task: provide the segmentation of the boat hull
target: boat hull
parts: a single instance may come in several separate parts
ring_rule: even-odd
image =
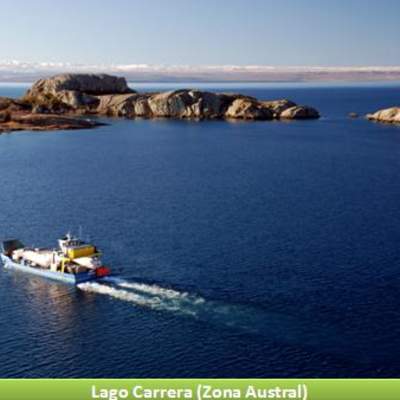
[[[11,258],[1,253],[1,260],[3,264],[4,268],[10,269],[14,269],[19,271],[28,273],[46,278],[63,282],[76,285],[85,282],[96,280],[98,279],[95,272],[91,271],[77,274],[73,274],[57,272],[35,268],[27,265],[14,262]]]

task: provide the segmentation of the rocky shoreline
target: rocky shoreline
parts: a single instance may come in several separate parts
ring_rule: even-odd
[[[42,114],[22,113],[20,114],[11,114],[10,120],[0,122],[0,134],[16,131],[43,131],[66,130],[89,129],[106,124],[87,119],[49,114]]]
[[[285,120],[316,119],[321,116],[316,109],[309,106],[299,105],[287,99],[271,100],[267,101],[240,94],[230,93],[217,93],[188,89],[151,93],[140,93],[130,88],[124,78],[103,74],[63,74],[36,81],[21,99],[0,98],[0,132],[19,130],[31,130],[86,129],[93,128],[102,124],[87,117],[94,116],[119,117],[131,119],[140,118],[164,118],[200,120],[209,119],[242,120]],[[400,122],[400,108],[395,107],[390,109],[382,110],[367,116],[368,119],[384,122]]]
[[[92,114],[108,116],[132,118],[219,119],[237,119],[260,120],[285,119],[307,119],[320,117],[318,111],[311,107],[298,105],[286,99],[273,101],[260,101],[253,97],[240,94],[224,93],[216,93],[187,89],[157,93],[139,93],[131,89],[124,78],[107,75],[64,74],[36,82],[22,99],[39,112]]]
[[[105,124],[89,119],[66,115],[49,113],[36,113],[31,105],[22,100],[17,100],[8,98],[0,97],[0,134],[8,132],[25,130],[38,131],[63,130],[66,129],[89,129]]]
[[[262,101],[250,96],[230,93],[216,93],[187,89],[157,93],[139,93],[129,88],[125,78],[102,74],[64,74],[37,81],[21,99],[0,98],[0,132],[18,130],[86,129],[98,126],[98,122],[82,118],[82,116],[104,116],[121,117],[130,119],[141,118],[166,118],[204,120],[204,119],[267,120],[280,119],[284,120],[301,119],[315,119],[320,117],[318,111],[311,107],[299,105],[287,99]]]

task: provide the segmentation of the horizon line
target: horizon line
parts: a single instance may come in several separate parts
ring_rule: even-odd
[[[20,82],[24,81],[29,82],[45,77],[62,73],[99,73],[120,74],[128,80],[139,81],[158,81],[163,82],[178,81],[189,81],[210,82],[214,81],[273,82],[329,81],[379,81],[391,81],[400,80],[400,65],[386,66],[369,65],[357,66],[285,65],[257,65],[253,64],[243,65],[224,64],[218,65],[155,64],[116,64],[85,64],[58,62],[30,62],[15,60],[0,60],[0,81],[7,82],[16,81]]]

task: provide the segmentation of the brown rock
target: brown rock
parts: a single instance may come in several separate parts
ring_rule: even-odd
[[[214,93],[203,91],[185,89],[161,93],[137,93],[129,88],[124,78],[101,74],[97,75],[89,74],[65,74],[37,81],[27,93],[23,101],[18,104],[14,101],[0,100],[0,107],[6,107],[7,111],[11,107],[16,107],[14,111],[37,114],[67,114],[72,115],[95,114],[131,118],[141,117],[146,118],[177,118],[210,119],[222,118],[254,120],[269,120],[275,118],[297,119],[314,118],[320,117],[318,112],[311,107],[299,106],[287,99],[271,101],[260,101],[252,97],[231,93]]]
[[[188,93],[192,100],[187,114],[185,117],[189,118],[193,118],[200,119],[205,118],[209,119],[222,118],[225,111],[226,106],[226,100],[224,96],[215,93],[207,92],[203,92],[195,90],[190,90]]]
[[[349,118],[354,119],[358,118],[359,117],[358,113],[354,112],[350,112],[348,115]]]
[[[120,94],[131,93],[134,91],[128,87],[126,80],[122,77],[118,77],[105,74],[62,74],[37,81],[27,93],[34,95],[38,93],[49,93],[54,94],[63,91],[74,91],[93,95],[110,94]]]
[[[18,99],[14,99],[5,97],[0,97],[0,111],[5,110],[12,112],[25,111],[30,110],[30,105],[23,101]]]
[[[186,109],[186,104],[190,101],[186,98],[187,92],[175,91],[177,92],[168,92],[156,94],[148,98],[148,104],[152,117],[166,117],[181,118],[185,115]]]
[[[7,111],[0,111],[0,123],[10,122],[9,121],[11,120],[11,116],[10,112],[6,110]]]
[[[0,124],[0,132],[14,131],[19,130],[46,131],[59,130],[82,129],[90,129],[104,124],[94,121],[86,119],[76,118],[63,116],[52,114],[12,114],[10,119],[6,122]]]
[[[96,111],[97,113],[105,115],[123,117],[135,117],[135,101],[138,96],[137,94],[114,94],[112,95],[107,95],[97,96],[98,101],[98,105]]]
[[[176,91],[153,94],[148,99],[148,104],[151,116],[153,117],[176,118],[194,118],[198,119],[205,118],[221,118],[221,111],[222,101],[219,95],[208,92],[202,92],[194,90],[178,90]]]
[[[32,127],[28,129],[42,128],[57,129],[75,129],[90,128],[95,126],[104,125],[88,119],[86,119],[69,117],[57,115],[49,114],[28,114],[21,116],[13,116],[11,121],[18,123],[31,126]]]
[[[125,78],[102,74],[62,74],[50,78],[37,81],[26,93],[25,99],[32,104],[39,104],[51,111],[62,113],[72,109],[84,108],[88,110],[97,106],[99,101],[95,95],[135,93],[128,86]]]
[[[295,107],[296,103],[286,99],[281,99],[279,100],[267,101],[263,101],[261,102],[263,106],[271,111],[274,117],[275,118],[279,118],[282,112],[288,109],[288,108]]]
[[[273,114],[271,110],[264,107],[262,103],[246,98],[240,98],[235,100],[234,100],[225,113],[226,118],[240,119],[253,120],[270,120],[273,118]]]
[[[150,118],[151,114],[151,111],[148,102],[148,97],[139,95],[135,101],[134,104],[134,115],[135,117],[146,118]]]
[[[282,119],[314,119],[319,118],[320,115],[319,115],[318,111],[311,107],[305,106],[295,106],[287,109],[280,113],[279,117]]]
[[[400,123],[400,107],[391,107],[393,108],[389,108],[381,110],[380,110],[372,114],[368,114],[367,117],[370,120],[389,123]]]
[[[12,99],[5,97],[0,97],[0,111],[3,110],[7,109],[12,103],[13,101]]]

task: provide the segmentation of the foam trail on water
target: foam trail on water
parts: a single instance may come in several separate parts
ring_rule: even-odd
[[[148,284],[141,282],[131,282],[121,278],[113,277],[106,277],[105,281],[113,284],[119,287],[130,289],[147,294],[173,300],[188,300],[186,301],[198,304],[206,302],[202,297],[191,294],[187,292],[183,292],[168,288],[161,287],[155,284]]]
[[[196,312],[190,304],[184,304],[176,294],[170,297],[169,289],[159,288],[161,295],[157,295],[159,291],[153,288],[153,285],[137,284],[142,290],[138,290],[141,294],[136,291],[121,289],[119,288],[124,281],[122,281],[115,287],[95,282],[87,282],[78,285],[78,288],[84,291],[107,295],[114,298],[132,303],[137,306],[144,307],[156,310],[160,310],[174,312],[196,316]],[[126,282],[126,288],[135,289],[135,284]],[[151,289],[146,291],[147,287]],[[176,292],[177,294],[181,294],[180,292]]]
[[[105,283],[89,282],[78,285],[78,288],[84,291],[102,294],[124,301],[131,303],[135,306],[147,308],[160,311],[172,312],[176,314],[187,315],[202,320],[220,325],[243,330],[247,332],[259,333],[258,323],[262,315],[258,312],[250,307],[242,307],[235,305],[212,301],[207,301],[203,298],[189,293],[161,287],[157,285],[130,281],[120,278],[110,277],[101,281]],[[268,325],[271,327],[279,321],[279,325],[283,325],[287,322],[281,317],[268,314]]]
[[[295,317],[261,309],[248,305],[231,304],[218,301],[208,300],[196,295],[186,292],[182,292],[172,289],[161,287],[155,284],[148,284],[141,282],[128,281],[122,278],[108,277],[101,282],[90,282],[79,284],[78,288],[84,291],[102,294],[124,301],[128,302],[137,307],[142,307],[159,311],[164,311],[192,317],[210,323],[240,330],[244,332],[265,336],[272,340],[298,345],[299,337],[301,338],[301,345],[319,349],[324,347],[327,352],[334,351],[339,346],[345,347],[346,339],[332,328],[323,329],[317,324],[313,324]],[[353,353],[361,358],[363,353],[354,348]]]
[[[204,299],[198,296],[193,295],[186,292],[180,292],[173,289],[165,288],[159,286],[154,284],[151,285],[142,283],[131,283],[126,281],[118,284],[118,286],[125,288],[132,289],[140,292],[145,293],[150,295],[159,296],[163,298],[174,300],[174,299],[179,300],[197,303],[201,303],[205,301]]]
[[[133,289],[139,291],[150,294],[164,297],[174,299],[182,299],[188,296],[188,292],[179,292],[172,289],[168,289],[160,287],[157,285],[149,285],[141,283],[136,283],[122,282],[117,285],[124,288]]]
[[[123,290],[119,290],[112,287],[94,282],[83,283],[78,285],[79,289],[89,292],[104,294],[123,300],[134,303],[141,306],[147,306],[152,308],[158,304],[153,299],[148,299],[144,297],[134,293]]]

